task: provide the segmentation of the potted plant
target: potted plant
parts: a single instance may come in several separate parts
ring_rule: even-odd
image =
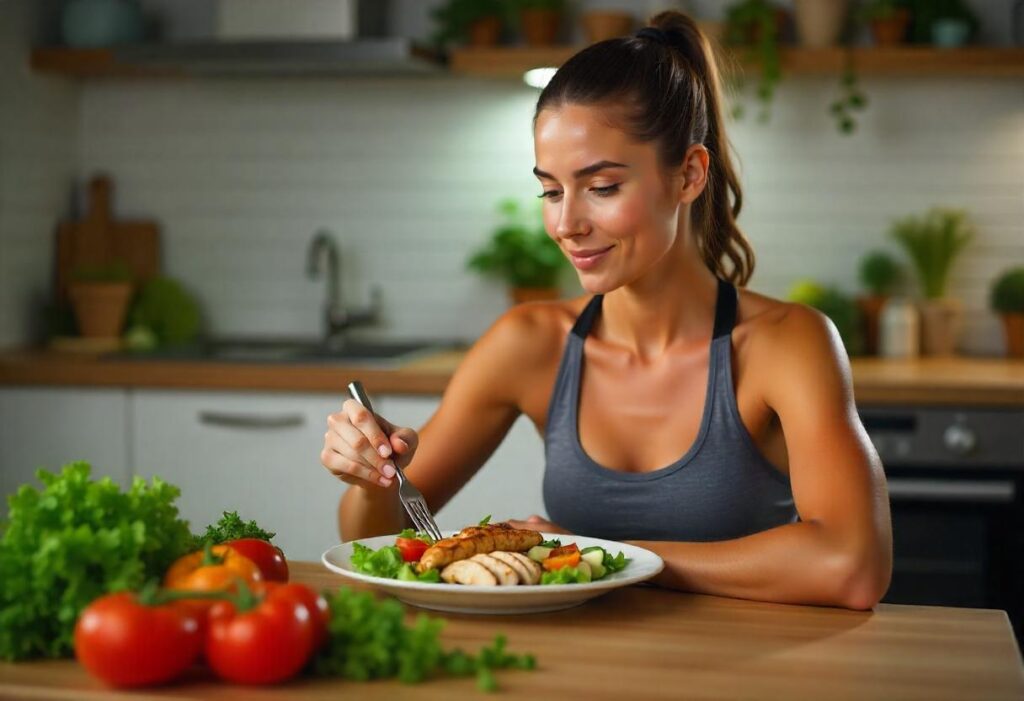
[[[976,235],[973,227],[968,221],[966,211],[934,207],[921,217],[912,216],[897,220],[891,227],[890,234],[906,252],[914,266],[924,299],[921,310],[923,326],[923,351],[929,355],[949,355],[954,353],[962,320],[962,304],[957,300],[946,296],[946,287],[950,270],[955,259]]]
[[[493,233],[488,243],[473,253],[467,262],[467,268],[486,276],[498,277],[509,286],[511,299],[515,303],[546,299],[557,299],[560,294],[558,282],[563,271],[567,269],[567,263],[559,247],[546,233],[542,224],[531,224],[526,221],[516,200],[507,199],[499,203],[499,211],[503,220]]]
[[[794,0],[794,18],[801,44],[806,47],[813,48],[823,48],[836,45],[840,38],[847,15],[847,0]]]
[[[565,13],[565,0],[509,0],[509,9],[514,12],[513,20],[518,22],[524,39],[527,45],[536,47],[553,45],[557,43],[563,17]]]
[[[431,15],[437,26],[433,39],[438,46],[445,46],[451,43],[461,43],[477,47],[498,45],[503,25],[502,19],[503,9],[501,0],[448,0],[443,4],[433,9]]]
[[[776,87],[782,78],[779,45],[787,17],[786,12],[767,0],[741,0],[726,7],[724,37],[725,45],[743,50],[746,60],[759,64],[760,78],[755,93],[762,106],[758,117],[763,123],[770,118],[770,106]],[[743,90],[743,79],[738,75],[735,80],[738,89]],[[737,108],[734,115],[739,116],[743,113]]]
[[[980,25],[978,18],[964,0],[901,0],[901,4],[908,8],[911,16],[910,31],[910,39],[913,43],[924,44],[932,44],[937,37],[940,41],[950,38],[944,35],[947,30],[940,29],[938,38],[935,31],[936,25],[944,21],[958,21],[966,24],[968,35],[976,33]],[[953,30],[958,34],[963,30]],[[959,40],[965,40],[966,36]]]
[[[868,356],[878,353],[879,323],[881,311],[901,277],[902,271],[897,261],[888,252],[877,250],[868,253],[861,260],[859,268],[859,279],[867,294],[856,298],[856,302],[860,311],[863,329],[864,351]]]
[[[1006,339],[1007,355],[1014,358],[1024,358],[1024,266],[1013,268],[1004,272],[994,281],[990,291],[990,307],[1002,317]]]
[[[72,281],[69,287],[69,295],[79,330],[82,336],[93,338],[115,338],[120,336],[133,290],[131,270],[122,262],[118,261],[103,265],[80,268],[73,272]]]
[[[910,12],[906,7],[902,7],[896,0],[869,0],[859,9],[858,18],[869,28],[873,43],[877,46],[893,46],[903,43],[911,20]]]
[[[628,35],[632,32],[635,22],[634,16],[630,12],[610,10],[592,10],[583,13],[580,18],[588,43],[595,43],[605,40]]]

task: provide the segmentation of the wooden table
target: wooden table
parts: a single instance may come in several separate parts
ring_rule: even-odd
[[[873,612],[781,605],[676,593],[649,587],[628,587],[561,613],[508,617],[448,615],[442,644],[474,652],[500,632],[507,634],[510,651],[535,653],[538,670],[497,672],[500,699],[613,699],[617,701],[645,701],[649,699],[786,699],[865,700],[1024,699],[1024,667],[1004,612],[989,610],[883,605]],[[218,683],[203,675],[163,689],[115,692],[106,690],[73,661],[0,664],[0,699],[134,700],[151,699],[419,699],[486,698],[471,679],[439,679],[409,687],[393,681],[361,683],[338,680],[303,680],[272,688],[245,688]],[[293,578],[320,588],[334,588],[345,581],[314,563],[292,563]],[[420,611],[409,607],[410,617]]]

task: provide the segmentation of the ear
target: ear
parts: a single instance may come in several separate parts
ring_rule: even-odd
[[[710,155],[706,147],[701,144],[694,144],[688,148],[678,172],[679,199],[681,203],[690,204],[698,198],[706,187],[708,171],[710,164]]]

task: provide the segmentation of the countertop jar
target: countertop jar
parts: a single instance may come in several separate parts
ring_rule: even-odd
[[[884,305],[880,313],[879,330],[879,356],[889,358],[914,358],[920,354],[920,316],[916,305],[911,299],[892,297]]]

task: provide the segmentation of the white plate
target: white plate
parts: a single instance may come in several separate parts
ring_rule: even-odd
[[[644,581],[657,575],[665,567],[662,559],[651,551],[632,545],[590,537],[543,534],[544,539],[559,539],[564,544],[575,543],[581,549],[592,546],[600,546],[614,556],[621,552],[631,560],[627,567],[600,580],[584,584],[538,585],[522,585],[511,587],[494,587],[403,581],[372,576],[355,571],[350,562],[354,541],[375,550],[395,543],[395,535],[345,542],[326,551],[322,556],[322,562],[327,568],[348,578],[369,584],[411,605],[444,612],[490,614],[513,614],[547,612],[573,607],[617,588]],[[448,536],[457,532],[451,531],[443,533]]]

